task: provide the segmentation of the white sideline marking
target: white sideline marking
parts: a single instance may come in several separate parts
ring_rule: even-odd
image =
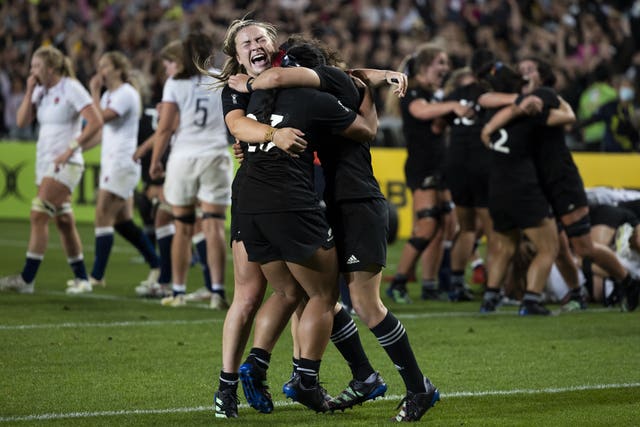
[[[160,414],[187,413],[209,411],[213,412],[212,406],[199,406],[192,407],[157,409],[141,409],[87,412],[56,413],[36,414],[29,415],[0,417],[0,423],[8,423],[22,421],[36,421],[53,420],[75,418],[88,418],[118,416]],[[494,396],[502,396],[522,394],[550,394],[567,392],[629,388],[635,388],[640,387],[640,383],[623,383],[619,384],[599,384],[552,388],[534,389],[496,390],[478,391],[465,391],[446,393],[441,393],[441,398],[475,397]],[[274,405],[280,407],[291,406],[297,403],[289,401],[275,401]],[[378,400],[400,400],[405,396],[391,395],[380,398]],[[248,408],[248,404],[241,404],[238,408]]]
[[[147,326],[180,325],[211,323],[219,323],[225,320],[221,319],[210,318],[210,319],[179,320],[133,321],[99,322],[81,322],[59,323],[31,324],[5,325],[0,325],[0,331],[25,330],[48,329],[79,328],[92,328],[127,327]],[[475,312],[440,312],[438,313],[402,314],[395,315],[401,319],[414,319],[452,317],[483,317],[488,315]],[[158,300],[151,300],[95,294],[85,294],[72,297],[75,298],[90,298],[138,301],[158,304]],[[504,315],[517,316],[517,312],[513,311],[504,311],[489,314],[489,316]],[[210,310],[208,304],[190,304],[186,307],[193,308]],[[613,311],[613,309],[607,308],[585,310],[585,312],[604,311]],[[62,292],[47,292],[53,294],[66,295]],[[574,315],[579,313],[571,313]]]
[[[8,325],[0,325],[0,330],[21,330],[44,329],[82,328],[99,328],[122,327],[154,326],[175,325],[201,324],[206,323],[218,323],[223,322],[223,319],[198,319],[196,320],[186,320],[132,321],[106,322],[77,322],[42,324]]]

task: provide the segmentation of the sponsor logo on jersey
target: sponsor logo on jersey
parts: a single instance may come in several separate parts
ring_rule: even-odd
[[[346,262],[347,265],[350,265],[355,264],[360,262],[360,261],[355,255],[351,255]]]

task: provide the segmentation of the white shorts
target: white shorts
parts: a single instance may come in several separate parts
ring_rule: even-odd
[[[36,169],[36,185],[39,186],[44,178],[49,177],[65,185],[72,193],[78,185],[81,179],[84,169],[84,165],[72,163],[68,163],[62,166],[56,171],[55,166],[53,162],[37,162]]]
[[[222,148],[216,155],[201,157],[186,157],[170,155],[167,164],[164,187],[164,195],[168,203],[174,206],[192,206],[198,201],[213,204],[228,206],[231,202],[231,185],[233,169],[232,159],[227,148]]]
[[[106,165],[101,168],[99,186],[100,190],[105,190],[122,198],[127,199],[133,196],[134,190],[140,181],[141,173],[141,166],[138,164],[131,164],[126,166],[110,165]]]

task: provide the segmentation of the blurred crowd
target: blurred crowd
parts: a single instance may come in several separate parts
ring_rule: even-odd
[[[454,69],[466,65],[474,49],[484,47],[494,52],[501,61],[511,64],[524,57],[536,55],[550,62],[557,78],[556,89],[573,106],[581,120],[588,120],[602,105],[619,100],[623,84],[634,90],[625,112],[612,111],[627,121],[620,131],[635,133],[628,151],[638,151],[637,118],[633,106],[637,103],[640,78],[640,0],[598,1],[556,0],[243,0],[236,1],[191,0],[14,0],[0,5],[0,81],[3,116],[0,133],[11,138],[32,139],[31,130],[16,129],[15,114],[28,75],[31,53],[40,45],[52,43],[72,59],[79,80],[86,86],[99,56],[107,50],[122,50],[150,81],[151,99],[158,100],[164,79],[159,52],[168,42],[186,35],[190,30],[200,29],[221,41],[231,20],[246,16],[275,23],[283,40],[288,34],[301,33],[321,39],[340,53],[348,67],[397,69],[403,58],[424,42],[436,43],[446,48]],[[582,129],[574,131],[569,142],[576,149],[603,150],[600,140],[591,141]],[[384,92],[376,95],[379,112],[385,124]],[[224,59],[218,51],[215,62],[220,65]]]

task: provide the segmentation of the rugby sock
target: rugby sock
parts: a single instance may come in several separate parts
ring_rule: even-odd
[[[127,220],[114,225],[114,227],[117,232],[134,246],[142,255],[150,268],[154,269],[159,267],[160,263],[159,259],[151,242],[138,226],[131,220]]]
[[[313,360],[302,358],[301,357],[299,361],[298,372],[301,378],[301,383],[304,387],[308,389],[313,387],[318,384],[318,378],[321,360]]]
[[[174,224],[167,224],[167,225],[157,228],[156,233],[160,258],[160,275],[157,283],[166,284],[171,282],[172,269],[171,264],[171,248],[173,237],[175,233],[175,228]]]
[[[428,290],[436,291],[438,287],[437,284],[437,282],[433,279],[422,279],[421,284],[422,282],[422,288]]]
[[[74,274],[74,277],[83,280],[88,280],[88,278],[84,261],[83,254],[81,253],[75,257],[69,257],[67,260]]]
[[[155,228],[153,224],[149,225],[145,224],[143,228],[143,231],[146,236],[151,243],[151,245],[155,247],[155,246],[157,242],[155,232]]]
[[[334,315],[333,326],[330,339],[347,362],[351,370],[353,378],[358,380],[363,381],[370,375],[375,372],[368,359],[363,348],[357,328],[355,323],[347,311],[343,307],[339,312]]]
[[[443,291],[447,291],[452,290],[451,281],[451,259],[450,255],[451,253],[452,241],[444,241],[443,243],[444,249],[440,267],[438,273],[439,290]]]
[[[207,250],[206,241],[204,233],[198,233],[192,237],[192,243],[194,244],[198,257],[198,259],[202,268],[205,287],[212,292],[212,284],[210,274],[210,272],[207,261]]]
[[[95,227],[95,253],[93,266],[91,274],[92,277],[98,280],[102,280],[103,279],[106,268],[114,240],[114,227]]]
[[[486,288],[486,289],[483,296],[483,300],[486,301],[492,301],[497,299],[500,295],[500,290],[498,289],[490,288]]]
[[[451,273],[451,289],[452,291],[459,290],[463,290],[464,288],[464,270],[452,270]]]
[[[397,273],[394,277],[391,284],[391,288],[398,289],[406,289],[406,285],[408,281],[408,276],[404,274],[400,273]]]
[[[292,357],[292,376],[296,374],[299,364],[299,359],[295,357]]]
[[[221,284],[212,284],[209,289],[214,293],[216,293],[220,295],[223,299],[226,299],[225,290],[223,285]]]
[[[228,389],[238,390],[237,389],[239,378],[239,374],[236,372],[231,373],[225,372],[221,370],[219,378],[219,389],[220,391]]]
[[[270,353],[263,349],[255,347],[251,348],[251,349],[247,358],[247,362],[255,365],[264,370],[268,370],[271,357]]]
[[[523,304],[525,304],[538,303],[538,304],[542,303],[542,296],[541,294],[529,291],[526,291],[523,297]]]
[[[38,254],[30,252],[27,252],[24,266],[21,275],[22,279],[27,283],[33,282],[37,273],[39,267],[44,257],[44,254]]]
[[[400,321],[389,311],[385,317],[378,325],[374,326],[371,330],[396,367],[404,382],[407,389],[415,393],[420,393],[425,391],[425,386],[423,380],[423,375],[417,363],[407,335],[405,329]]]
[[[186,292],[186,285],[184,284],[174,284],[176,283],[172,284],[172,292],[174,297],[178,295],[184,295]]]

